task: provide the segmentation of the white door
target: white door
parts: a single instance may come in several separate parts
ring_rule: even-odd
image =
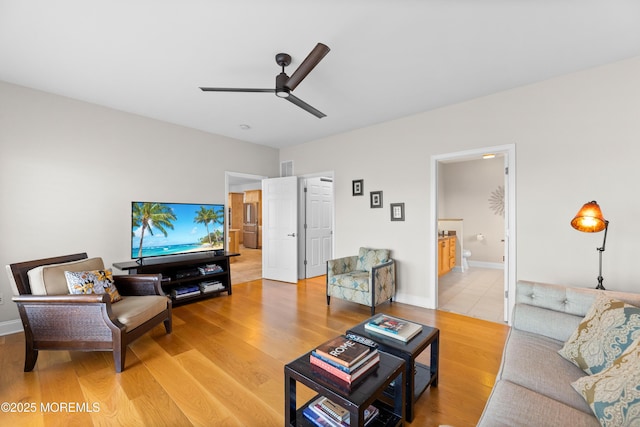
[[[298,208],[297,185],[297,176],[267,179],[262,180],[262,199],[263,231],[262,254],[263,278],[268,279],[294,283],[298,282],[297,259],[297,214]]]
[[[333,184],[331,179],[327,178],[316,177],[307,179],[306,182],[305,219],[306,231],[305,241],[306,247],[305,254],[306,278],[319,276],[326,274],[326,269],[327,261],[332,259],[332,240],[333,232],[332,228],[333,196]]]

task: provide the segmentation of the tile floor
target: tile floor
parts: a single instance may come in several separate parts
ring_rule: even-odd
[[[440,277],[438,283],[438,309],[495,322],[504,323],[503,303],[504,287],[503,270],[474,267],[470,267],[467,271],[463,272],[452,271]]]

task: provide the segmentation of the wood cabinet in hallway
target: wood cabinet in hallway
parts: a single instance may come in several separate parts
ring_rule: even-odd
[[[456,236],[445,236],[438,239],[438,276],[445,274],[452,270],[455,265],[456,255]]]

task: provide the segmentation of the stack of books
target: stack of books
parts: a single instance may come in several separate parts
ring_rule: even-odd
[[[350,425],[350,413],[344,408],[338,405],[325,397],[321,396],[310,403],[307,407],[303,409],[303,415],[316,426],[327,427],[346,427]],[[364,417],[364,425],[367,425],[378,415],[379,411],[375,406],[371,405],[365,410]]]
[[[198,268],[201,274],[204,275],[219,273],[224,271],[223,268],[216,264],[207,264],[207,265],[199,267]]]
[[[199,285],[187,285],[183,286],[174,287],[171,291],[171,296],[176,300],[196,295],[200,295],[201,291]]]
[[[392,317],[384,314],[381,314],[372,318],[369,322],[365,323],[364,328],[368,331],[404,342],[407,342],[423,330],[421,325],[404,320]]]
[[[225,288],[221,281],[208,281],[206,282],[201,282],[199,285],[200,289],[203,293],[207,293],[221,290]]]
[[[310,355],[310,363],[324,373],[329,375],[331,379],[337,380],[347,386],[346,388],[350,389],[354,385],[378,367],[380,360],[378,350],[361,343],[351,340],[343,335],[341,335],[318,346]]]

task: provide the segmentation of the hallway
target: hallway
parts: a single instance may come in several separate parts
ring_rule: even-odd
[[[262,278],[262,249],[256,249],[246,248],[241,244],[239,247],[240,256],[234,257],[231,258],[231,279],[232,285],[238,284]]]
[[[465,273],[453,271],[440,277],[438,283],[438,309],[494,322],[504,323],[503,307],[504,283],[504,271],[499,269],[492,269],[476,267],[471,267]]]

